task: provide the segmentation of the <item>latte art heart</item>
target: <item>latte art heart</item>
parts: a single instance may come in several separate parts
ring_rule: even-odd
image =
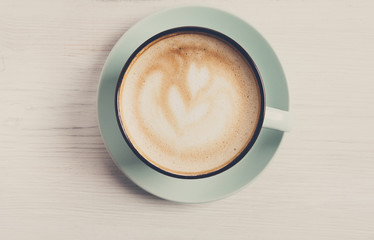
[[[150,126],[149,131],[152,135],[175,144],[193,147],[198,147],[203,144],[214,144],[214,141],[223,137],[226,122],[231,115],[235,115],[235,109],[231,108],[232,99],[236,97],[235,90],[230,88],[230,84],[224,79],[209,73],[208,68],[197,69],[196,65],[192,63],[189,68],[186,79],[185,88],[181,88],[181,84],[171,84],[168,89],[162,93],[163,87],[169,82],[162,72],[157,72],[148,76],[145,80],[148,84],[144,85],[139,92],[139,101],[141,104],[139,110],[140,119],[144,119],[146,126]],[[168,96],[165,103],[161,96],[164,94]],[[211,139],[210,143],[204,137],[200,137],[206,135]],[[222,97],[217,98],[218,94]]]
[[[131,142],[138,152],[148,161],[162,169],[173,173],[187,175],[195,175],[212,171],[229,163],[243,150],[248,143],[257,124],[259,112],[259,91],[255,77],[245,58],[233,47],[224,41],[210,35],[199,33],[184,32],[166,36],[151,43],[138,54],[127,69],[120,88],[119,108],[124,129]]]

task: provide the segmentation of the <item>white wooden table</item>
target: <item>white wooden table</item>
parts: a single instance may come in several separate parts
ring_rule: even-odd
[[[227,239],[374,239],[374,2],[370,0],[362,1],[346,0],[340,1],[234,1],[129,1],[23,1],[1,0],[0,5],[0,239]],[[137,21],[159,10],[193,2],[227,10],[246,20],[261,32],[273,47],[282,62],[288,80],[291,97],[291,107],[296,123],[294,131],[286,136],[279,152],[262,174],[242,191],[226,199],[208,204],[186,205],[161,200],[143,191],[126,178],[115,166],[105,148],[99,132],[96,116],[96,93],[101,69],[110,50],[123,33]]]

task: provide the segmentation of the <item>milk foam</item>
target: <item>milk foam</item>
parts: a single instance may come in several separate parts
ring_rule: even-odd
[[[134,146],[143,157],[157,166],[173,173],[185,175],[196,175],[211,172],[228,164],[244,149],[250,140],[258,121],[260,100],[258,86],[251,68],[242,55],[233,47],[224,41],[212,36],[196,32],[185,32],[168,35],[151,43],[135,57],[124,76],[120,89],[119,106],[122,121],[127,135]]]

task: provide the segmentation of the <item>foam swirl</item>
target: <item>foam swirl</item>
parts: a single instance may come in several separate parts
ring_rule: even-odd
[[[120,98],[119,105],[121,116],[125,130],[132,143],[140,154],[158,167],[170,172],[187,175],[193,175],[210,172],[227,164],[243,150],[249,141],[257,123],[259,108],[259,98],[258,87],[252,71],[245,59],[237,50],[224,41],[209,35],[198,33],[184,33],[168,35],[151,43],[135,57],[125,74],[120,90]]]

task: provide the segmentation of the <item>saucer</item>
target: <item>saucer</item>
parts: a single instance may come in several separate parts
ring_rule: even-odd
[[[289,98],[287,84],[282,68],[273,50],[263,37],[249,24],[235,16],[220,10],[204,7],[197,7],[193,6],[170,9],[150,16],[140,21],[128,30],[118,41],[110,53],[103,68],[98,93],[98,116],[101,133],[107,149],[115,163],[124,174],[140,187],[150,193],[167,200],[186,203],[197,203],[217,200],[233,194],[250,182],[261,172],[273,157],[281,142],[284,132],[263,128],[252,148],[242,160],[234,166],[220,174],[205,178],[195,179],[180,179],[165,175],[151,168],[138,158],[124,140],[116,120],[115,103],[115,95],[117,82],[122,69],[130,55],[143,43],[153,36],[168,29],[186,26],[193,26],[207,28],[223,33],[234,40],[245,49],[254,61],[262,77],[266,95],[266,106],[277,108],[283,110],[289,110]]]

